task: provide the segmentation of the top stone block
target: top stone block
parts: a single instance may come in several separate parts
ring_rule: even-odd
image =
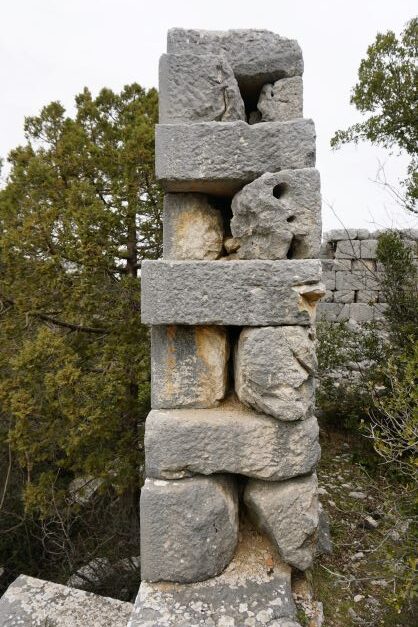
[[[303,62],[302,53],[299,45],[295,40],[291,40],[266,30],[247,30],[207,31],[191,29],[174,28],[168,31],[167,46],[167,52],[178,54],[190,53],[206,55],[223,53],[230,63],[239,84],[242,92],[259,92],[264,84],[274,82],[282,78],[303,75]]]

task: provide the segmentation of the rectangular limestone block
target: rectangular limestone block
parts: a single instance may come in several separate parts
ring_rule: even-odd
[[[301,49],[297,42],[268,31],[251,29],[246,30],[208,31],[192,29],[173,28],[169,30],[167,41],[167,52],[176,54],[188,52],[203,55],[222,53],[228,59],[243,92],[254,98],[254,92],[258,94],[263,84],[273,82],[281,78],[295,76],[301,76],[303,72],[303,61]]]
[[[161,479],[179,479],[193,475],[210,475],[218,473],[232,473],[272,481],[279,481],[311,472],[319,460],[318,425],[315,417],[293,423],[280,421],[266,415],[255,413],[239,403],[227,402],[215,409],[152,410],[146,420],[145,445],[146,472],[148,476]]]
[[[366,271],[340,272],[336,272],[336,290],[341,291],[360,290],[369,289],[374,290],[378,289],[378,283],[376,274],[365,270]]]
[[[295,77],[281,79],[272,84],[266,83],[261,90],[257,106],[258,111],[260,112],[262,121],[284,121],[303,117],[303,82],[302,77],[297,76]]]
[[[164,198],[163,227],[163,259],[183,260],[188,259],[202,259],[213,260],[219,258],[222,252],[224,235],[224,228],[222,211],[216,203],[216,199],[211,198],[204,194],[194,193],[180,193],[176,194],[166,194]]]
[[[348,228],[350,229],[334,229],[324,234],[324,241],[331,241],[336,242],[342,240],[352,240],[357,239],[358,233],[358,229]]]
[[[366,240],[361,240],[361,259],[376,259],[377,255],[377,250],[378,242],[377,238],[373,240],[370,239]]]
[[[192,124],[164,124],[156,126],[156,175],[166,191],[177,192],[202,192],[232,196],[244,185],[259,177],[266,172],[276,172],[285,168],[290,169],[311,167],[315,166],[315,130],[312,120],[299,119],[286,122],[271,122],[249,125],[242,121],[232,122],[207,122]]]
[[[336,322],[343,322],[349,320],[349,306],[351,305],[335,302],[331,303],[321,302],[318,307],[317,318],[319,321]]]
[[[374,303],[378,301],[378,291],[370,290],[358,290],[357,292],[356,301],[359,303],[367,303],[369,304]]]
[[[146,581],[173,581],[186,583],[205,580],[222,572],[233,557],[238,538],[238,503],[236,487],[232,478],[219,475],[215,477],[195,477],[174,481],[147,479],[141,491],[140,508],[141,538],[141,578]]]
[[[321,302],[333,302],[334,300],[334,292],[330,290],[326,290],[325,295],[321,300]]]
[[[189,123],[208,121],[221,121],[246,120],[245,108],[237,82],[229,62],[221,55],[209,54],[204,56],[189,53],[179,55],[165,54],[160,58],[159,73],[159,123]]]
[[[352,268],[352,263],[353,263],[351,259],[321,259],[321,261],[323,272],[342,271],[350,271]]]
[[[360,259],[356,259],[352,261],[352,271],[359,271],[364,273],[368,272],[375,273],[376,271],[376,261],[371,259],[366,259],[362,258]]]
[[[143,261],[141,276],[142,295],[141,302],[143,323],[153,325],[210,325],[259,326],[295,324],[308,325],[314,320],[317,300],[321,298],[325,291],[321,283],[321,264],[319,260],[237,261],[157,261]]]
[[[327,290],[335,290],[336,286],[336,275],[335,271],[324,271],[322,274],[322,280]]]
[[[383,305],[362,303],[361,301],[357,303],[352,303],[350,306],[350,319],[354,320],[357,322],[362,323],[377,320],[383,317]]]
[[[354,289],[349,291],[335,291],[334,294],[334,302],[339,303],[350,303],[354,302],[355,298],[355,293]]]
[[[197,407],[206,408],[216,406],[225,395],[227,380],[227,366],[229,354],[229,346],[226,328],[219,326],[215,327],[195,326],[153,326],[151,332],[151,404],[152,408]]]
[[[338,259],[360,259],[360,241],[356,240],[342,240],[337,242],[335,257]]]

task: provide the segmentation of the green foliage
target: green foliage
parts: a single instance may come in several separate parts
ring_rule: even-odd
[[[358,73],[358,81],[352,92],[351,102],[363,114],[371,114],[366,120],[357,123],[345,130],[337,131],[331,141],[333,148],[349,142],[368,141],[386,148],[399,147],[412,157],[408,170],[409,177],[406,181],[405,198],[407,208],[415,212],[415,207],[418,196],[418,130],[417,115],[418,93],[417,68],[418,46],[418,19],[414,18],[406,26],[400,38],[392,31],[377,35],[374,43],[368,48],[366,57],[361,61]]]
[[[44,560],[48,561],[42,529],[55,520],[65,538],[66,525],[57,522],[65,510],[71,528],[73,515],[79,516],[78,504],[70,504],[68,486],[74,477],[87,476],[100,479],[102,493],[131,499],[137,512],[140,468],[142,463],[142,428],[149,404],[149,332],[140,323],[140,268],[142,259],[160,257],[162,248],[162,194],[154,178],[154,129],[158,108],[158,93],[135,84],[125,87],[119,95],[106,88],[94,99],[87,89],[77,96],[75,117],[68,117],[58,101],[43,108],[39,116],[25,119],[26,144],[10,152],[11,171],[5,188],[0,192],[0,393],[0,463],[6,479],[0,491],[3,512],[0,535],[15,524],[28,535],[38,535]],[[13,569],[17,564],[16,550],[0,540],[0,562]],[[109,522],[102,512],[102,523]],[[19,495],[11,494],[12,485]]]

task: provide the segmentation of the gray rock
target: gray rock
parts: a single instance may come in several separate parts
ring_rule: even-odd
[[[343,303],[343,304],[348,303],[353,303],[355,299],[355,291],[351,290],[353,291],[335,291],[334,294],[334,302]]]
[[[361,258],[366,259],[376,259],[377,255],[378,240],[362,240],[361,243],[361,248],[360,252]]]
[[[166,194],[164,199],[163,228],[163,252],[164,259],[174,259],[181,260],[190,259],[215,260],[221,256],[223,244],[224,231],[222,214],[216,203],[203,194],[180,194]]]
[[[259,92],[265,83],[271,83],[281,78],[302,75],[303,71],[303,61],[301,49],[297,42],[265,30],[252,30],[208,31],[176,28],[168,30],[167,51],[173,53],[191,52],[202,55],[223,53],[230,62],[243,94],[256,103]]]
[[[376,273],[376,261],[371,259],[366,259],[360,258],[362,259],[356,259],[352,260],[352,271],[360,271],[364,273]],[[340,269],[345,269],[344,267]]]
[[[323,267],[323,272],[348,271],[351,271],[353,262],[351,259],[321,259],[322,269]]]
[[[381,317],[378,310],[374,307],[365,303],[352,303],[350,306],[350,318],[360,323],[367,322],[377,319]]]
[[[220,574],[232,559],[238,539],[238,502],[236,488],[232,478],[219,475],[215,477],[196,477],[173,481],[147,479],[141,491],[140,508],[141,530],[141,565],[142,579],[146,581],[173,581],[186,583],[200,581]]]
[[[366,240],[370,238],[370,232],[366,229],[358,229],[357,234],[357,239],[362,240]]]
[[[216,406],[225,395],[227,383],[227,364],[229,356],[229,344],[226,329],[220,326],[215,327],[197,326],[176,326],[153,326],[151,332],[151,404],[152,408],[199,407],[206,408]]]
[[[281,558],[292,566],[301,570],[305,570],[311,566],[315,554],[317,538],[318,516],[317,479],[315,474],[309,476],[276,483],[267,482],[251,479],[246,486],[244,493],[244,501],[259,527],[268,534],[277,545]]]
[[[9,587],[0,600],[0,626],[5,627],[82,627],[88,625],[92,627],[125,627],[131,614],[133,608],[132,604],[86,592],[58,584],[41,580],[24,575],[20,575]]]
[[[322,280],[327,290],[329,290],[334,291],[336,287],[336,275],[335,271],[324,271],[322,275]]]
[[[339,291],[362,290],[378,290],[378,277],[377,273],[373,274],[366,271],[355,271],[351,272],[341,271],[336,271],[336,289]]]
[[[313,334],[311,330],[300,326],[281,326],[277,327],[247,328],[241,332],[236,347],[234,363],[235,377],[235,390],[239,399],[254,409],[268,414],[280,420],[289,421],[305,419],[313,412],[315,389],[314,372],[317,366]]]
[[[244,525],[240,533],[241,539],[233,559],[222,574],[203,582],[190,584],[163,583],[163,584],[142,582],[136,602],[134,611],[128,627],[233,627],[249,626],[256,627],[300,627],[294,620],[296,611],[292,596],[291,581],[291,569],[278,559],[277,551],[267,538]]]
[[[318,425],[314,417],[292,423],[278,421],[271,417],[254,413],[243,406],[228,403],[216,409],[172,410],[151,411],[146,421],[145,437],[146,469],[147,475],[155,478],[170,479],[182,478],[195,474],[232,473],[272,481],[286,479],[311,472],[319,460]]]
[[[360,241],[356,240],[342,240],[337,242],[335,257],[342,259],[360,259]]]
[[[318,306],[317,317],[317,321],[337,322],[340,315],[344,306],[342,303],[332,303],[320,302]]]
[[[315,130],[312,120],[300,119],[286,122],[268,122],[261,124],[249,125],[242,121],[232,122],[208,122],[192,124],[164,124],[156,126],[156,175],[166,191],[177,192],[201,192],[222,195],[232,195],[245,185],[267,172],[276,172],[284,168],[290,169],[311,167],[315,166]]]
[[[358,229],[354,229],[348,228],[350,229],[337,229],[331,230],[324,234],[324,240],[327,241],[334,241],[334,242],[342,240],[353,240],[357,238],[358,233]]]
[[[179,55],[169,54],[162,55],[159,68],[159,117],[160,123],[189,123],[208,121],[219,121],[246,120],[245,108],[237,82],[231,67],[226,58],[219,55],[208,54],[204,56],[188,53]]]
[[[244,187],[232,200],[232,210],[231,231],[233,236],[239,239],[241,245],[237,255],[242,259],[289,259],[318,258],[321,239],[321,208],[320,179],[318,171],[313,168],[296,170],[284,170],[273,174],[267,173]]]
[[[326,554],[324,555],[332,554],[332,542],[331,538],[329,517],[327,513],[322,506],[322,504],[319,504],[318,532],[317,547],[316,553],[319,555]]]
[[[300,76],[281,79],[272,84],[268,84],[264,85],[261,91],[257,106],[257,108],[260,112],[262,121],[284,121],[303,117],[303,82]]]
[[[336,293],[330,290],[326,290],[325,295],[321,300],[321,302],[333,302],[334,300],[334,294]]]
[[[317,301],[325,292],[319,281],[321,277],[321,265],[319,260],[239,261],[146,261],[142,265],[141,277],[142,293],[142,320],[144,324],[159,325],[169,324],[190,325],[213,325],[258,326],[295,324],[308,326],[314,319]]]
[[[378,298],[378,291],[368,290],[358,290],[357,293],[357,303],[366,303],[368,304],[377,302]]]

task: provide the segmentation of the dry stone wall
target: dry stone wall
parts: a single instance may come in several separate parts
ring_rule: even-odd
[[[352,322],[360,324],[379,320],[382,316],[386,306],[383,294],[379,288],[379,282],[382,277],[383,269],[377,259],[377,250],[378,238],[385,231],[379,230],[370,233],[367,229],[342,229],[329,231],[324,236],[320,252],[323,274],[323,281],[326,288],[326,292],[318,308],[318,319],[330,322]],[[418,259],[418,229],[405,229],[398,231],[404,243],[412,249],[415,258]]]
[[[141,565],[143,581],[131,625],[272,625],[297,627],[290,589],[292,568],[309,569],[315,554],[319,515],[315,469],[320,453],[314,407],[316,362],[314,325],[317,302],[324,294],[319,257],[321,235],[319,174],[315,169],[315,129],[312,121],[303,119],[302,84],[303,61],[298,43],[266,31],[213,32],[173,29],[168,34],[168,50],[160,61],[160,122],[156,130],[156,171],[165,191],[163,260],[144,262],[142,269],[142,321],[151,326],[152,406],[145,430],[146,480],[141,495]]]

